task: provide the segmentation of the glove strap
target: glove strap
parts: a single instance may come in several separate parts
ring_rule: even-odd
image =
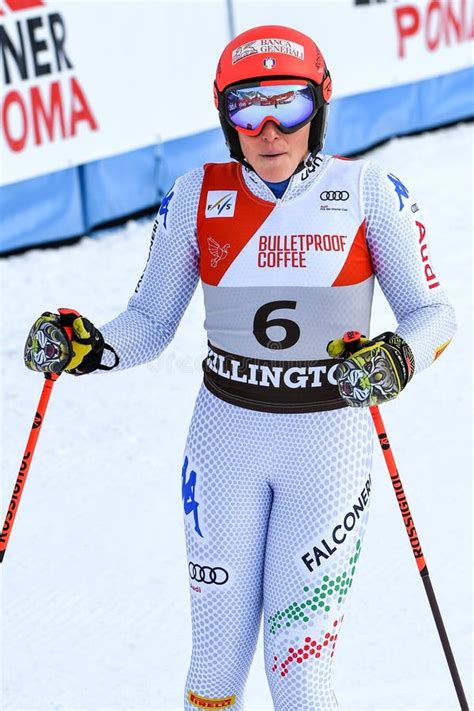
[[[114,356],[115,360],[114,364],[109,366],[101,364],[98,365],[98,369],[108,371],[114,369],[119,364],[120,360],[120,359],[113,347],[106,343],[104,343],[104,350],[107,350],[111,352]]]

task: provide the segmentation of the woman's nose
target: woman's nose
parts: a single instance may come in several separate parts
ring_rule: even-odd
[[[274,140],[280,136],[280,132],[278,129],[277,125],[274,121],[270,120],[265,123],[263,127],[260,135],[266,139],[270,141]]]

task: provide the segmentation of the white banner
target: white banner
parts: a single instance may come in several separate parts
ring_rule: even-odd
[[[218,123],[213,101],[212,84],[218,57],[229,38],[225,0],[178,2],[57,2],[50,0],[6,0],[0,4],[1,80],[1,165],[0,184],[14,182],[215,127]]]
[[[0,184],[6,184],[209,129],[219,125],[212,97],[212,83],[218,57],[229,37],[226,1],[222,0],[159,1],[149,2],[22,0],[4,0],[0,2],[1,88]],[[261,24],[288,24],[312,36],[320,46],[332,74],[334,98],[380,89],[446,74],[473,65],[474,10],[472,0],[388,0],[359,5],[356,0],[256,1],[238,0],[234,4],[236,32]]]
[[[341,97],[418,81],[473,66],[474,0],[414,0],[407,2],[400,0],[347,0],[295,0],[291,2],[234,0],[234,11],[237,34],[253,26],[273,24],[289,25],[311,36],[322,51],[332,76],[333,98]]]

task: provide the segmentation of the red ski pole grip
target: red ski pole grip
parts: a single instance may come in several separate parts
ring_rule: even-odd
[[[349,344],[356,342],[359,342],[362,336],[362,334],[358,331],[348,331],[343,335],[343,339],[344,343]]]
[[[70,341],[72,338],[73,330],[71,325],[74,318],[80,317],[80,313],[74,309],[62,308],[58,308],[58,312],[61,318],[61,325]],[[73,318],[67,318],[69,317],[75,317]]]
[[[346,347],[346,352],[351,354],[355,352],[360,349],[361,345],[361,340],[362,334],[358,331],[348,331],[344,334],[342,339]]]

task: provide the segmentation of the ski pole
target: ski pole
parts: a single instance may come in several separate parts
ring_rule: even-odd
[[[462,711],[470,711],[449,641],[432,585],[420,541],[397,468],[389,440],[380,414],[379,407],[375,405],[369,407],[377,435],[392,483],[406,530],[431,609],[459,702]],[[361,333],[357,331],[348,331],[342,336],[346,349],[350,354],[356,352],[361,346]]]
[[[0,564],[3,560],[23,491],[45,414],[54,384],[60,375],[56,373],[49,373],[45,375],[45,380],[30,434],[26,446],[22,461],[4,523],[2,531],[0,535]]]
[[[446,659],[462,711],[469,711],[469,708],[453,654],[431,582],[428,570],[420,542],[396,465],[390,443],[385,430],[378,406],[370,406],[370,410],[379,441],[392,483],[419,572],[425,589]]]

